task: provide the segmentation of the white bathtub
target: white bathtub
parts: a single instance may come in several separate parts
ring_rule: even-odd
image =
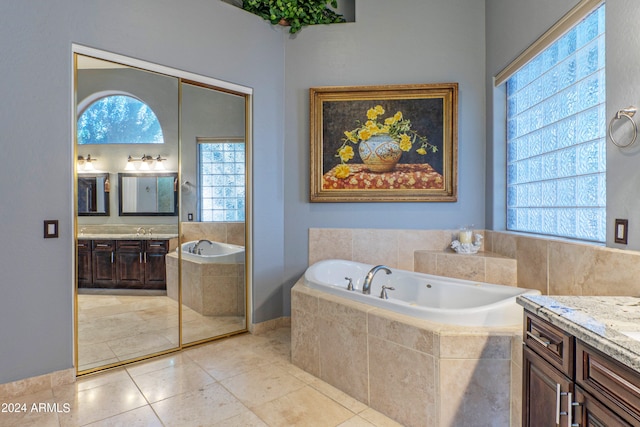
[[[198,241],[191,241],[182,244],[182,258],[185,260],[190,260],[202,263],[237,264],[245,263],[245,250],[243,246],[236,245],[218,242],[202,242],[199,247],[201,254],[196,254],[191,252]],[[176,252],[180,249],[177,247]]]
[[[362,288],[365,276],[374,265],[342,260],[324,260],[314,264],[307,269],[304,275],[304,284],[312,288],[350,299],[411,316],[440,323],[469,326],[508,326],[522,323],[522,307],[515,302],[517,295],[541,293],[536,290],[456,279],[395,269],[391,269],[392,274],[388,275],[383,270],[377,273],[372,282],[370,295],[362,294]],[[389,299],[380,299],[382,285],[394,287],[396,290],[387,290]],[[347,290],[348,281],[345,277],[352,278],[354,291]]]

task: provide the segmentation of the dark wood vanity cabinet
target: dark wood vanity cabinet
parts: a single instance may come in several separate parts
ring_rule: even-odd
[[[596,350],[545,320],[525,311],[523,366],[523,427],[569,426],[594,427],[640,426],[640,374]]]
[[[166,267],[165,256],[168,251],[168,240],[80,240],[78,244],[78,286],[85,288],[109,288],[166,290]]]

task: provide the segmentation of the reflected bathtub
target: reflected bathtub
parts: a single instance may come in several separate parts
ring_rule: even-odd
[[[205,263],[239,264],[244,263],[245,257],[245,248],[242,246],[218,242],[204,242],[200,244],[199,249],[201,250],[201,254],[192,253],[194,248],[198,241],[191,241],[182,244],[182,259]],[[177,247],[176,252],[180,249]]]
[[[523,308],[516,303],[516,297],[525,294],[541,294],[536,290],[464,280],[394,269],[389,276],[383,270],[377,273],[372,282],[370,295],[365,295],[361,291],[365,276],[373,266],[357,262],[341,260],[324,260],[314,264],[307,269],[304,275],[303,283],[312,288],[346,298],[414,317],[445,324],[467,326],[508,326],[522,324]],[[387,291],[388,299],[380,298],[383,285],[396,289]],[[347,290],[348,278],[352,279],[354,291]]]

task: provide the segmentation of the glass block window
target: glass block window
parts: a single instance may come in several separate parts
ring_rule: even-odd
[[[133,144],[164,143],[163,132],[157,117],[151,108],[145,103],[133,97],[125,95],[113,95],[103,97],[92,103],[83,111],[78,120],[77,127],[77,144]]]
[[[606,241],[606,175],[605,56],[605,8],[603,4],[507,80],[507,229],[600,242]]]
[[[223,141],[205,141],[199,140],[198,147],[200,209],[200,221],[232,222],[245,220],[245,145],[244,141],[227,140]]]

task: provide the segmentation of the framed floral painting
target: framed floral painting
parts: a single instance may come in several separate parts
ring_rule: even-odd
[[[457,200],[457,129],[458,83],[370,86],[316,87],[310,89],[311,202],[451,202]]]

